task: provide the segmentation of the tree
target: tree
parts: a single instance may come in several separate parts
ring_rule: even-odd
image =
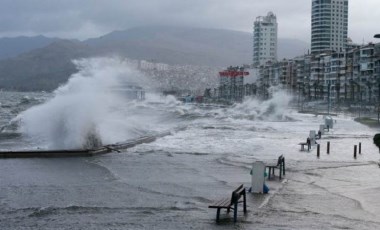
[[[375,135],[373,139],[375,145],[379,148],[379,153],[380,151],[380,133],[379,133],[375,134]]]

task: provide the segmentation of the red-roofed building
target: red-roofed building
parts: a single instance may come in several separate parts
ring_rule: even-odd
[[[220,72],[219,73],[220,80],[219,93],[219,97],[224,100],[229,101],[236,102],[234,101],[240,102],[243,100],[244,94],[244,77],[250,74],[246,70],[245,72],[243,67],[230,67],[225,70]]]

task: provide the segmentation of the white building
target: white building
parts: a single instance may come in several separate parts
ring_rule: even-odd
[[[331,51],[342,52],[346,50],[347,44],[348,18],[348,0],[312,0],[311,38],[311,53],[314,54],[322,53],[327,51]]]
[[[263,16],[257,17],[254,23],[253,56],[253,64],[256,66],[265,64],[268,60],[273,62],[277,61],[277,25],[276,16],[272,12],[268,12],[267,16]]]

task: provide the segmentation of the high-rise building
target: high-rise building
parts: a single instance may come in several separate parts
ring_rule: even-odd
[[[253,63],[255,66],[264,64],[268,61],[277,61],[277,25],[276,16],[272,12],[268,12],[267,16],[261,16],[257,17],[254,23],[254,28],[253,51]]]
[[[311,38],[311,53],[314,54],[331,51],[341,52],[345,51],[347,44],[348,18],[348,0],[312,0]]]

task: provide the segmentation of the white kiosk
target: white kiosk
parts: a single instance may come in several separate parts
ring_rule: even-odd
[[[326,116],[325,119],[325,128],[329,129],[333,129],[333,118],[330,116]]]
[[[255,161],[252,166],[251,176],[252,178],[252,183],[251,192],[254,193],[263,193],[263,189],[265,180],[265,175],[264,177],[265,171],[265,164],[261,161]]]

